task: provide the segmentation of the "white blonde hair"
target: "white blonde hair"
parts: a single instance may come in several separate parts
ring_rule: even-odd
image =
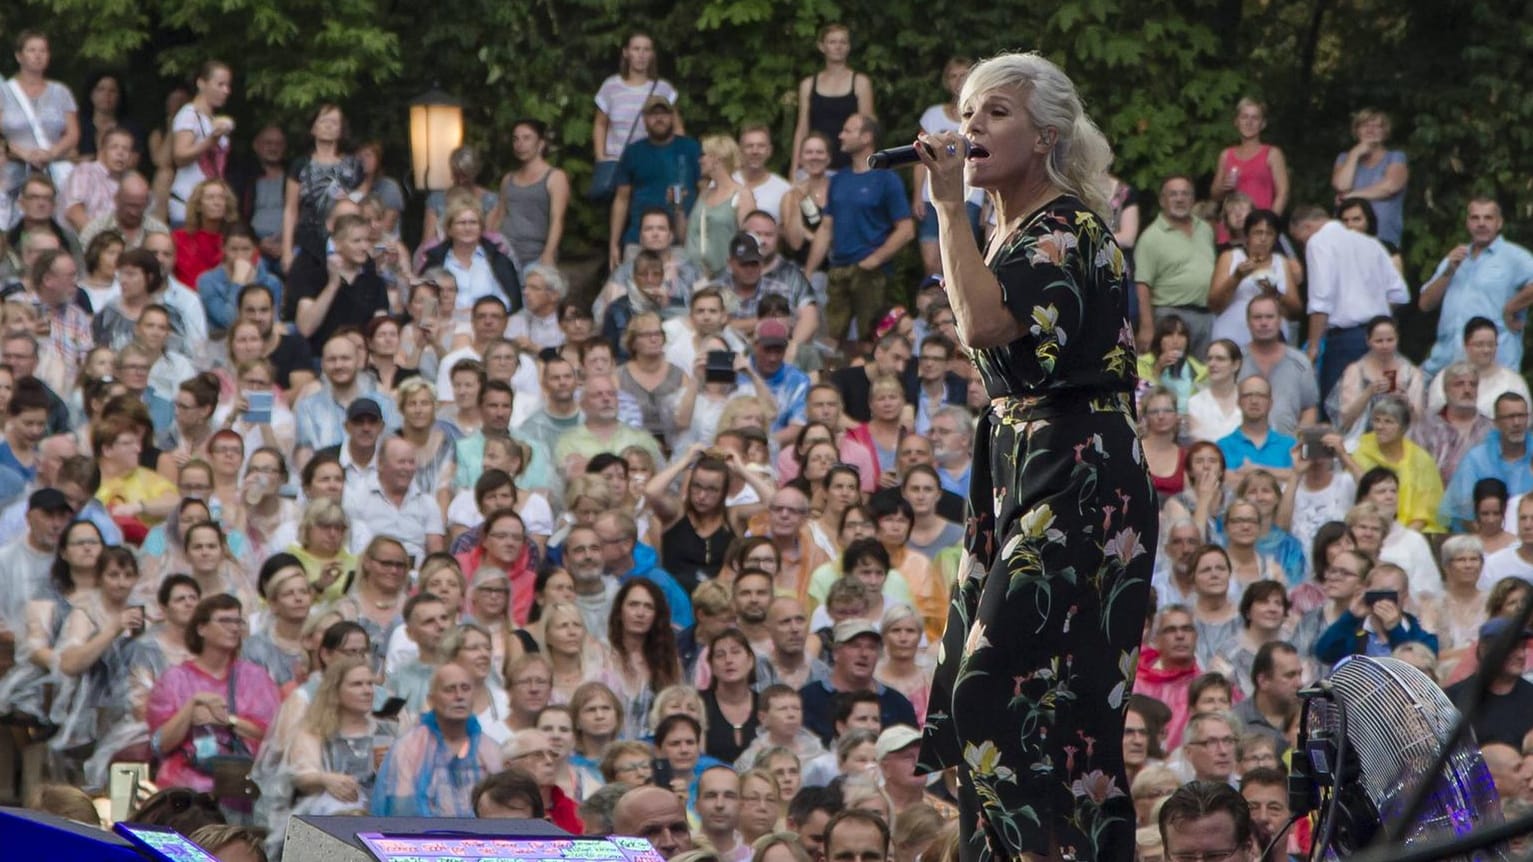
[[[1059,67],[1035,52],[1002,54],[979,63],[969,73],[959,99],[960,106],[966,107],[984,93],[1004,89],[1025,89],[1028,118],[1041,130],[1053,127],[1057,136],[1044,166],[1051,182],[1079,198],[1095,213],[1107,212],[1109,194],[1108,167],[1112,161],[1112,149],[1098,126],[1086,115],[1075,85]]]

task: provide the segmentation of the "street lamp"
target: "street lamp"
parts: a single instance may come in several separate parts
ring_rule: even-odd
[[[463,142],[462,103],[441,90],[434,88],[410,102],[410,140],[414,181],[417,188],[431,190],[445,190],[452,184],[449,154]]]

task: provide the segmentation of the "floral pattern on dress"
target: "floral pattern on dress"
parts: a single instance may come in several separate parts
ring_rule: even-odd
[[[1133,332],[1127,321],[1128,280],[1122,255],[1102,221],[1075,198],[1060,197],[1042,209],[1006,240],[990,265],[1022,333],[1007,346],[973,351],[992,403],[976,434],[975,462],[990,468],[973,471],[965,559],[958,576],[932,690],[921,760],[925,769],[959,768],[961,857],[967,862],[1068,855],[1084,862],[1129,862],[1134,853],[1134,815],[1121,756],[1123,715],[1136,670],[1157,532],[1156,499],[1135,432],[1131,395],[1136,379]]]

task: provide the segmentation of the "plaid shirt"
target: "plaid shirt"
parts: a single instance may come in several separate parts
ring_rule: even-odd
[[[1462,434],[1444,416],[1447,408],[1428,414],[1410,428],[1409,437],[1430,454],[1437,463],[1445,485],[1449,483],[1461,460],[1467,452],[1480,444],[1494,427],[1493,421],[1478,412],[1468,432]]]
[[[41,340],[40,352],[55,360],[62,380],[44,380],[57,391],[66,391],[75,379],[88,354],[95,345],[90,314],[71,302],[47,308],[51,321],[51,332],[49,338]]]

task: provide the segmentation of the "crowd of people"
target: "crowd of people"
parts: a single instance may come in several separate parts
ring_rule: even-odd
[[[297,152],[277,125],[255,129],[244,157],[225,107],[236,70],[210,60],[147,134],[121,114],[123,77],[96,75],[79,94],[48,78],[49,39],[31,30],[16,38],[17,75],[0,89],[1,179],[0,299],[0,794],[69,800],[64,783],[99,793],[113,762],[151,763],[163,795],[148,805],[216,851],[277,853],[292,813],[542,817],[572,832],[647,837],[668,860],[692,852],[727,862],[848,862],[935,854],[955,810],[951,775],[916,775],[933,669],[962,559],[975,423],[989,400],[955,328],[924,179],[865,167],[881,136],[873,81],[850,66],[851,31],[835,24],[819,34],[825,65],[799,85],[799,118],[788,160],[776,159],[767,126],[690,138],[650,37],[634,33],[595,99],[595,178],[581,191],[547,157],[548,128],[519,120],[504,153],[515,166],[486,188],[478,150],[454,150],[451,187],[425,196],[422,236],[400,237],[406,189],[383,172],[383,143],[352,147],[341,107],[320,105]],[[1250,805],[1239,836],[1271,834],[1287,822],[1284,766],[1295,743],[1299,688],[1350,654],[1401,656],[1453,690],[1533,591],[1533,471],[1520,341],[1533,290],[1533,256],[1505,238],[1495,200],[1470,202],[1464,242],[1449,245],[1415,301],[1442,321],[1421,365],[1401,353],[1394,311],[1410,299],[1398,252],[1408,168],[1382,113],[1361,110],[1332,174],[1334,206],[1294,205],[1283,151],[1264,142],[1263,106],[1245,99],[1235,109],[1236,143],[1219,156],[1207,201],[1189,174],[1163,180],[1154,219],[1142,219],[1137,191],[1114,179],[1105,220],[1133,265],[1141,452],[1161,500],[1154,588],[1122,748],[1145,861],[1165,858],[1156,823],[1196,817],[1233,785]],[[1475,728],[1505,798],[1529,802],[1533,694],[1519,649],[1495,678]],[[570,206],[608,212],[610,276],[593,292],[567,283],[559,251]],[[971,61],[955,57],[940,74],[950,97],[920,117],[930,134],[961,128],[957,97]],[[927,278],[908,290],[891,284],[892,262],[915,242]],[[968,208],[973,231],[988,230],[990,211],[977,193]]]

